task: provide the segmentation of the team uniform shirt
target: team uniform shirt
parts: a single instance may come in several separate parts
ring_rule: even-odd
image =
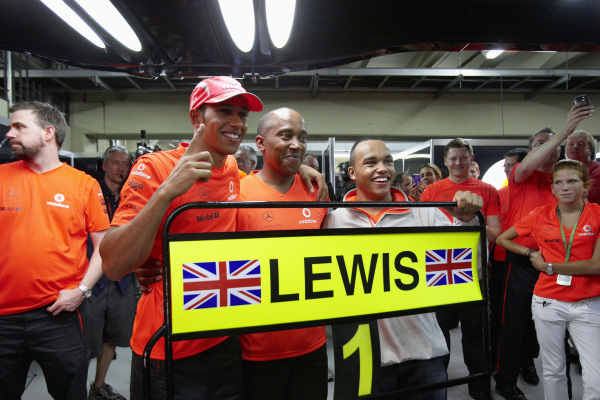
[[[243,358],[252,361],[264,361],[301,356],[319,348],[326,343],[325,327],[315,327],[282,331],[259,333],[240,336]],[[290,209],[274,208],[257,209],[239,208],[237,215],[237,231],[319,229],[328,208],[294,208]],[[252,173],[241,181],[240,201],[316,201],[317,195],[308,191],[299,175],[295,175],[294,181],[287,193],[283,194],[267,185]]]
[[[589,203],[593,203],[600,204],[600,163],[595,161],[590,161],[589,166],[588,164],[589,182],[592,184],[588,191],[588,195],[587,200]]]
[[[509,196],[509,189],[507,185],[498,190],[498,194],[500,201],[500,214],[501,220],[502,232],[506,231],[510,226],[508,223],[508,215],[510,207]],[[494,251],[494,260],[501,261],[505,261],[506,257],[506,249],[505,249],[496,243]]]
[[[111,223],[114,226],[121,226],[132,220],[166,179],[186,150],[187,144],[183,143],[175,150],[147,154],[137,159],[122,190],[120,205]],[[162,243],[163,227],[166,217],[179,206],[192,202],[215,201],[237,201],[240,187],[239,172],[236,160],[229,155],[223,168],[212,170],[210,180],[206,182],[195,182],[187,192],[173,201],[164,216],[155,238],[149,258],[162,261]],[[141,297],[138,304],[131,345],[133,352],[142,356],[144,348],[149,339],[164,322],[163,303],[163,285],[161,281],[151,285],[152,292]],[[193,209],[180,214],[170,226],[169,233],[177,233],[226,232],[235,230],[236,209]],[[173,341],[173,358],[177,359],[191,356],[206,350],[225,340],[225,337],[179,341]],[[162,337],[152,350],[151,358],[165,360],[164,341]]]
[[[426,360],[448,354],[448,349],[442,332],[438,324],[434,312],[377,320],[378,325],[381,354],[381,366],[387,366],[411,360]],[[375,215],[359,208],[339,208],[327,214],[323,224],[323,228],[351,228],[378,227],[453,226],[461,226],[470,225],[474,222],[464,223],[458,219],[450,220],[439,208],[413,208],[392,207],[383,209]],[[402,191],[391,187],[393,201],[400,202],[409,201]],[[345,195],[344,201],[356,201],[356,189]],[[473,221],[478,222],[476,217]]]
[[[514,175],[520,164],[520,162],[512,169],[509,180],[509,202],[510,206],[508,216],[508,227],[513,226],[530,213],[534,209],[545,204],[556,205],[557,201],[551,191],[551,174],[546,174],[536,170],[525,180],[521,182],[515,182]],[[518,237],[514,242],[529,248],[538,249],[538,245],[533,237]]]
[[[559,221],[556,211],[557,205],[547,205],[537,208],[515,225],[519,237],[530,237],[537,241],[546,262],[564,262],[566,253],[560,229]],[[540,273],[538,280],[534,289],[534,294],[538,296],[562,301],[573,302],[593,297],[600,296],[600,275],[588,275],[572,276],[571,286],[564,286],[557,284],[557,274],[551,275]],[[600,206],[593,203],[586,203],[577,225],[572,245],[569,262],[590,259],[593,254],[594,247],[600,233]],[[569,240],[572,230],[564,228],[565,240]]]
[[[87,271],[88,261],[86,256],[88,232],[97,232],[109,229],[109,222],[98,182],[90,176],[65,164],[46,172],[39,174],[29,169],[24,161],[0,165],[0,222],[4,251],[0,252],[0,281],[2,285],[0,292],[0,316],[25,312],[47,305],[57,300],[59,291],[77,288]]]
[[[478,195],[483,198],[483,206],[481,211],[484,216],[491,216],[500,215],[500,202],[497,190],[492,185],[470,177],[466,182],[458,183],[452,182],[448,177],[426,187],[421,197],[421,201],[436,201],[451,202],[454,196],[457,191],[469,191]]]

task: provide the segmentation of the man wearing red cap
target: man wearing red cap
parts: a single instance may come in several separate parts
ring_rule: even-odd
[[[176,208],[186,203],[205,201],[233,201],[237,199],[240,187],[239,172],[235,159],[230,155],[236,152],[247,131],[248,111],[261,111],[263,107],[259,98],[243,89],[239,82],[226,76],[202,80],[191,94],[189,116],[195,132],[190,145],[183,143],[175,150],[148,154],[141,157],[134,164],[122,194],[121,204],[115,215],[101,251],[106,258],[103,263],[104,272],[111,279],[116,280],[145,263],[162,260],[162,232],[164,218]],[[238,338],[220,337],[173,342],[173,350],[176,399],[239,399],[243,398],[240,347]],[[133,352],[131,386],[131,399],[142,399],[143,350],[148,341],[164,320],[162,283],[152,284],[152,290],[142,296],[139,302],[131,344]],[[222,231],[235,231],[236,210],[232,209],[193,209],[180,215],[169,230],[174,233]],[[164,340],[160,339],[151,354],[152,399],[165,399]]]

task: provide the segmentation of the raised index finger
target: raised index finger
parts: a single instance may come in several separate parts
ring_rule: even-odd
[[[189,144],[184,155],[190,155],[195,154],[199,151],[202,138],[205,129],[205,125],[204,124],[200,124],[197,129],[194,130],[194,135],[191,142]]]

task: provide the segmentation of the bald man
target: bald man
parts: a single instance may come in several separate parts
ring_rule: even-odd
[[[244,392],[246,400],[275,399],[298,399],[325,400],[327,396],[327,360],[325,327],[308,328],[243,335],[240,338],[244,363]],[[280,108],[266,114],[260,119],[256,139],[256,145],[263,155],[263,170],[252,173],[241,181],[240,201],[317,201],[317,196],[309,191],[303,183],[299,173],[307,146],[307,132],[304,120],[298,112],[288,108]],[[271,208],[258,209],[240,208],[237,215],[237,231],[319,229],[327,208],[295,208],[291,209]],[[273,218],[263,219],[264,213],[268,213]]]

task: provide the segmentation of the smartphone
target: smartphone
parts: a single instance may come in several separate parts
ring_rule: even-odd
[[[421,179],[421,175],[419,174],[414,174],[412,176],[413,182],[416,186],[420,181]]]
[[[574,103],[575,105],[583,103],[586,105],[589,105],[589,99],[587,94],[583,94],[583,95],[576,96],[574,99]]]

